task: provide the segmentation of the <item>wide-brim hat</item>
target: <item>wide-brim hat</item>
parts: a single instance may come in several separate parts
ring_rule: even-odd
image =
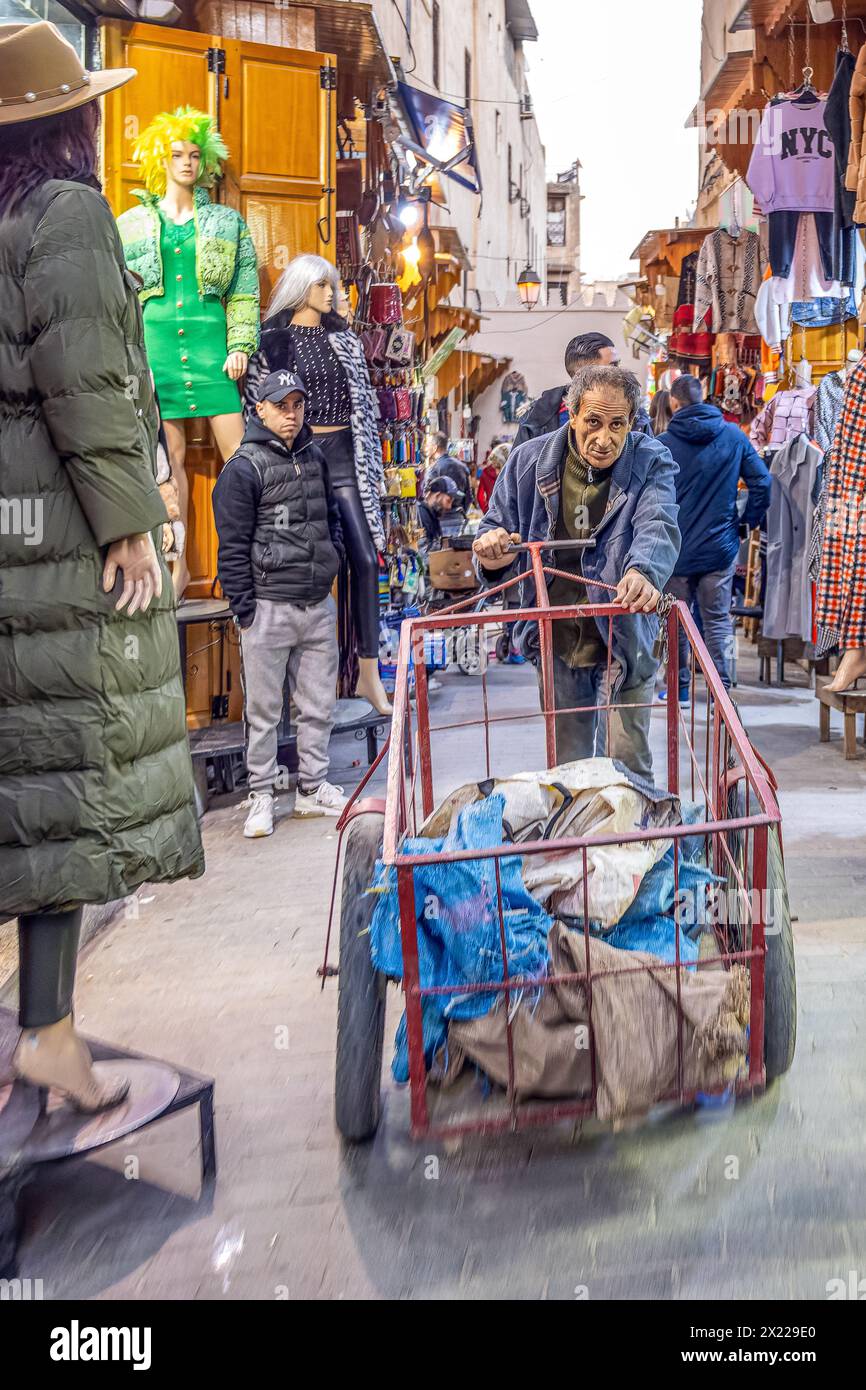
[[[115,68],[90,73],[84,68],[74,48],[49,21],[38,21],[30,24],[0,24],[0,125],[23,122],[68,111],[95,99],[136,76],[134,68]]]

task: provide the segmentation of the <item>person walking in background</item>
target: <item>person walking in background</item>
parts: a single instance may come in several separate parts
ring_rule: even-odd
[[[240,628],[250,797],[244,834],[248,839],[271,835],[274,828],[274,796],[278,774],[278,735],[287,670],[293,700],[298,710],[297,743],[299,769],[294,816],[337,816],[346,804],[343,789],[326,782],[339,659],[336,631],[336,606],[330,592],[339,567],[343,543],[339,509],[330,486],[326,457],[303,418],[308,389],[299,375],[284,369],[270,374],[259,384],[255,412],[248,422],[241,446],[220,472],[212,497],[219,539],[218,576]]]
[[[424,487],[433,480],[445,476],[450,477],[455,484],[458,495],[458,505],[465,510],[473,500],[470,470],[468,466],[448,453],[448,436],[441,432],[432,432],[425,440],[424,448],[427,467],[424,477]]]
[[[480,474],[477,495],[478,506],[483,514],[487,512],[497,478],[507,460],[511,447],[508,443],[500,443],[489,452],[485,465]]]
[[[665,389],[660,389],[653,395],[650,406],[649,415],[653,434],[657,437],[668,428],[672,414],[670,403],[670,392]]]
[[[158,552],[167,515],[155,478],[156,415],[138,297],[125,263],[115,220],[97,179],[99,96],[136,76],[131,68],[85,73],[75,50],[49,22],[0,24],[0,497],[35,505],[37,526],[25,533],[2,527],[0,545],[0,918],[18,917],[20,1041],[11,1063],[16,1079],[39,1089],[53,1089],[80,1111],[96,1112],[120,1103],[130,1087],[124,1078],[100,1079],[73,1019],[73,996],[83,905],[130,899],[141,885],[199,876],[205,868],[194,795],[172,581]]]
[[[545,391],[530,405],[521,412],[519,427],[513,444],[515,448],[528,440],[548,434],[563,427],[568,421],[566,398],[571,380],[579,370],[590,365],[615,366],[619,364],[619,355],[612,340],[600,333],[587,333],[575,337],[568,343],[565,354],[565,369],[570,382]],[[643,405],[639,403],[631,428],[635,432],[652,435],[649,417]]]
[[[670,388],[672,416],[668,430],[659,436],[679,466],[676,486],[682,547],[667,590],[690,606],[697,601],[705,642],[726,688],[730,687],[730,657],[733,639],[731,609],[733,584],[741,523],[750,529],[760,524],[768,509],[771,492],[770,474],[741,428],[725,420],[720,409],[704,402],[700,380],[684,374]],[[679,700],[683,703],[689,699],[690,679],[687,636],[680,632]],[[738,492],[741,479],[746,485],[743,514],[738,507]]]

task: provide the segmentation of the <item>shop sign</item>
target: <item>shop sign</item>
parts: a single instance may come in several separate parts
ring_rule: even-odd
[[[435,376],[457,347],[466,336],[466,330],[461,328],[452,328],[422,368],[422,377],[425,381]]]

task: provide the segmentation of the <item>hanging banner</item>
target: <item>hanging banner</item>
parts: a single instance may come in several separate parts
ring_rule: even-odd
[[[466,330],[461,328],[452,328],[436,349],[430,358],[423,366],[421,374],[425,381],[435,376],[460,343],[466,336]]]

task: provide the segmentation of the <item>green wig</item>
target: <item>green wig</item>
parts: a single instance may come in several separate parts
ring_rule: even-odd
[[[211,117],[201,111],[191,107],[180,107],[176,111],[160,113],[148,126],[138,140],[133,150],[133,158],[140,168],[148,193],[160,198],[165,194],[167,183],[165,164],[171,156],[172,143],[179,141],[195,144],[201,152],[201,165],[197,183],[209,188],[219,173],[221,164],[228,156],[228,150]]]

